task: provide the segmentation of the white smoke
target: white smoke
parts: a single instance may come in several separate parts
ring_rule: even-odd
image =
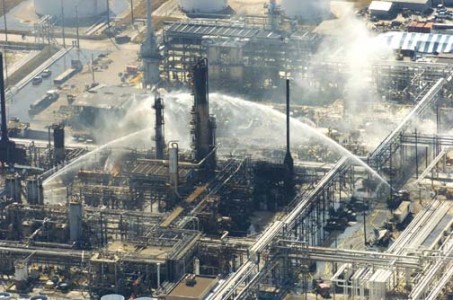
[[[291,18],[295,18],[307,21],[316,20],[321,18],[329,13],[330,0],[282,0],[281,5],[286,16]]]

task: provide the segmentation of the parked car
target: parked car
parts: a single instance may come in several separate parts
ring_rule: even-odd
[[[35,76],[32,80],[32,84],[34,85],[37,85],[41,83],[42,81],[42,77],[41,75],[37,75],[39,76]]]
[[[52,72],[50,69],[46,69],[41,73],[41,77],[44,78],[49,78],[51,76]]]

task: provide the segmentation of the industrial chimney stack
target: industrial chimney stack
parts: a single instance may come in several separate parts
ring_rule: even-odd
[[[193,68],[192,73],[194,104],[192,111],[192,129],[193,139],[194,157],[196,161],[200,161],[206,158],[206,162],[207,167],[213,169],[215,166],[215,133],[216,125],[215,118],[209,114],[209,96],[208,73],[208,64],[207,59],[201,59]]]
[[[163,159],[164,157],[165,142],[164,133],[164,115],[163,111],[164,107],[163,100],[160,96],[156,95],[154,103],[153,108],[155,111],[155,141],[156,155],[156,159]]]
[[[3,68],[4,70],[3,61],[3,55],[4,54],[0,53],[0,92],[1,100],[0,98],[1,120],[1,129],[0,152],[0,161],[3,165],[4,163],[15,164],[13,163],[26,164],[26,153],[24,148],[18,148],[14,142],[9,140],[8,134],[6,112],[6,105],[5,86],[3,74]]]
[[[63,163],[65,159],[65,137],[64,124],[60,123],[62,124],[55,124],[52,126],[53,128],[54,152],[54,165],[57,165]]]
[[[140,54],[143,61],[143,88],[151,87],[159,82],[160,78],[159,73],[159,65],[161,58],[158,48],[157,40],[154,29],[152,23],[152,9],[151,0],[147,0],[147,30],[145,39],[141,45]]]
[[[284,160],[285,175],[284,182],[285,189],[287,198],[291,198],[293,194],[294,182],[293,178],[294,176],[294,162],[290,150],[290,81],[288,78],[286,81],[286,152]],[[292,199],[287,199],[288,202]]]

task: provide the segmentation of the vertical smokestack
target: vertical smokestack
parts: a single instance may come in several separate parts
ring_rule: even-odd
[[[151,0],[147,0],[147,30],[146,34],[145,39],[141,45],[140,55],[143,60],[143,79],[142,83],[144,88],[158,84],[160,80],[160,75],[159,66],[161,58],[158,47],[157,39],[154,30],[152,23],[151,4]]]
[[[289,154],[290,154],[290,82],[288,78],[286,81],[286,126],[287,134],[286,132],[287,142],[287,149],[286,153]]]
[[[286,81],[286,152],[284,160],[285,175],[284,182],[287,199],[287,201],[290,201],[293,194],[293,186],[294,164],[292,156],[290,150],[290,81],[288,78]]]
[[[215,145],[215,119],[209,115],[209,96],[208,73],[208,64],[207,59],[201,59],[194,67],[192,76],[193,83],[194,105],[192,112],[193,118],[191,123],[193,127],[192,130],[195,156],[195,160],[200,161],[207,158],[206,163],[211,168],[215,167],[215,156],[213,152]]]
[[[156,95],[155,100],[153,107],[155,111],[155,141],[156,155],[156,159],[163,159],[164,157],[165,140],[164,135],[164,116],[163,111],[164,107],[162,98]]]
[[[65,160],[65,145],[64,138],[65,140],[64,124],[54,124],[53,127],[54,150],[54,164],[57,165],[61,163]]]
[[[3,70],[4,70],[3,61],[3,53],[0,52],[0,81],[1,101],[1,108],[0,106],[1,112],[1,140],[4,141],[8,141],[8,135],[6,117],[6,105],[5,88]]]
[[[7,123],[6,116],[6,107],[5,86],[3,74],[3,67],[4,69],[3,60],[3,55],[0,51],[0,92],[1,100],[0,98],[1,120],[1,129],[0,152],[0,163],[7,163],[11,164],[18,163],[22,164],[26,163],[26,156],[25,149],[16,147],[15,143],[9,140],[8,135]]]

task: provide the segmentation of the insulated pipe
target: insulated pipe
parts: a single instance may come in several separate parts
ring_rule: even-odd
[[[159,290],[161,281],[160,276],[160,263],[157,263],[157,287]]]

